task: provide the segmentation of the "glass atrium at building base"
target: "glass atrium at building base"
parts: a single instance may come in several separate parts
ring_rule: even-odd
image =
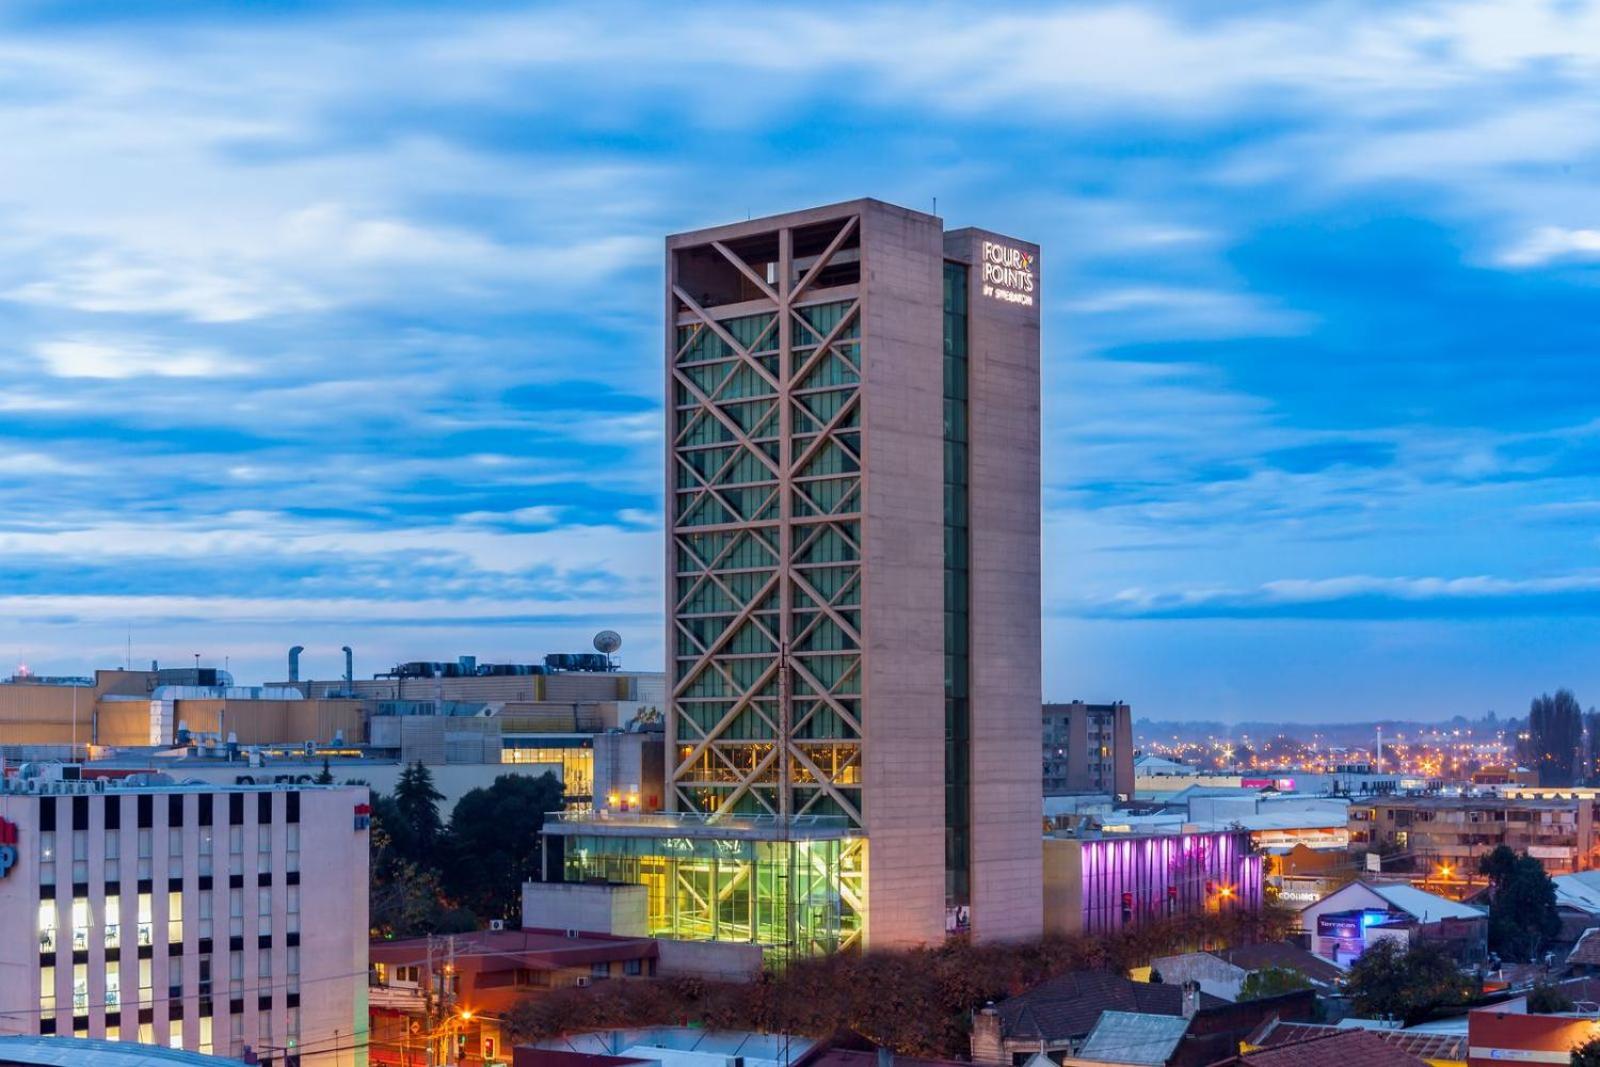
[[[564,881],[643,885],[648,893],[648,931],[652,936],[760,944],[774,957],[817,955],[850,948],[860,939],[865,903],[863,896],[864,842],[843,818],[800,816],[788,818],[727,816],[714,821],[695,813],[622,814],[606,813],[585,818],[569,816],[547,824],[547,832],[564,838]]]

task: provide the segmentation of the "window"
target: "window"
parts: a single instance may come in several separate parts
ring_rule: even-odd
[[[90,926],[90,916],[88,900],[84,898],[74,898],[71,909],[73,931],[72,936],[72,946],[74,951],[86,951],[88,946],[88,939]]]
[[[151,945],[153,940],[152,898],[149,893],[138,893],[137,944],[144,946]]]
[[[214,832],[208,823],[200,828],[198,832],[198,873],[202,876],[210,876],[213,872],[213,860]],[[210,797],[202,797],[203,801]]]
[[[234,998],[240,997],[242,993],[243,955],[241,951],[232,951],[229,958],[230,988],[230,996]]]
[[[258,888],[258,905],[257,909],[258,923],[258,936],[268,936],[272,930],[272,892],[270,888]]]
[[[265,873],[271,870],[271,850],[272,842],[270,826],[264,824],[258,828],[258,856],[257,867],[258,873]]]
[[[213,893],[206,891],[201,891],[199,895],[198,906],[199,930],[197,935],[201,938],[212,938],[213,931],[212,927],[214,898]]]
[[[286,951],[287,992],[296,994],[300,992],[299,977],[299,946],[289,946]]]
[[[138,1026],[138,1042],[142,1044],[154,1044],[153,1029],[153,1025],[149,1023],[140,1023]]]
[[[88,831],[84,829],[75,829],[72,833],[73,863],[73,882],[78,883],[88,882],[88,865],[87,861],[88,845]],[[75,797],[74,800],[85,799]]]
[[[287,915],[286,928],[288,933],[300,933],[300,886],[287,886],[286,891],[286,909]]]
[[[591,977],[598,980],[608,978],[610,973],[609,968],[609,963],[605,962],[597,962],[591,964]]]
[[[151,878],[152,832],[148,827],[138,829],[138,846],[137,877],[142,880]],[[147,799],[140,796],[140,800]]]
[[[229,914],[230,918],[229,927],[230,936],[242,936],[242,896],[243,890],[239,888],[231,888],[229,892]]]
[[[213,1022],[212,1017],[203,1014],[199,1019],[199,1052],[203,1054],[213,1054]]]
[[[172,943],[181,943],[183,939],[183,896],[181,891],[170,891],[168,895],[168,941]]]
[[[111,884],[120,880],[120,831],[116,829],[106,829],[104,845],[105,863],[105,880]],[[107,811],[114,810],[116,805],[112,804]]]
[[[56,978],[55,968],[51,966],[41,967],[40,976],[40,1011],[42,1016],[50,1016],[55,1012],[56,1004],[55,982]]]
[[[51,953],[56,952],[57,908],[54,900],[40,901],[38,913],[38,926],[39,942],[41,951]]]
[[[168,830],[168,866],[167,873],[169,878],[181,878],[183,874],[183,830],[175,827]]]
[[[261,951],[258,956],[258,993],[263,996],[270,995],[270,990],[272,971],[272,953],[268,951]]]
[[[300,828],[298,823],[290,823],[286,828],[286,870],[293,872],[300,870]]]
[[[120,1010],[120,965],[118,961],[113,959],[108,959],[106,963],[105,978],[105,1005],[108,1010]]]
[[[39,846],[40,880],[41,885],[55,885],[55,833],[47,831],[38,835]]]
[[[152,961],[147,958],[138,960],[139,990],[139,1002],[141,1007],[149,1007],[153,1001],[153,990]],[[143,1036],[140,1040],[146,1040]]]
[[[106,897],[104,905],[104,944],[107,949],[117,949],[120,944],[120,898],[114,895]]]
[[[624,974],[630,976],[637,976],[642,974],[642,960],[638,959],[625,960],[624,967]]]
[[[75,1015],[82,1015],[87,1014],[88,1006],[88,985],[87,964],[74,964],[73,969],[73,1011]]]

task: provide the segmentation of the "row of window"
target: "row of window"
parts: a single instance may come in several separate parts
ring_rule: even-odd
[[[153,828],[156,794],[151,793],[73,795],[69,800],[72,829],[87,830],[90,824],[90,805],[93,800],[101,803],[103,824],[108,829],[120,829],[124,801],[130,797],[134,801],[136,828]],[[177,827],[185,825],[185,796],[196,796],[195,812],[198,826],[210,826],[213,822],[215,793],[190,794],[173,792],[166,794],[167,825]],[[40,797],[39,830],[56,831],[58,797]],[[228,797],[228,823],[235,826],[244,825],[247,806],[245,792],[229,792]],[[256,792],[255,821],[263,826],[273,823],[273,791]],[[300,794],[294,791],[285,792],[284,818],[287,823],[298,823],[300,818]]]
[[[91,1005],[89,991],[89,966],[85,963],[71,964],[71,1015],[85,1017],[95,1007],[113,1015],[132,1005],[123,996],[123,962],[116,959],[106,960],[103,972],[104,1001]],[[229,951],[229,1000],[240,1001],[247,995],[269,998],[280,986],[275,985],[271,953],[263,952],[258,956],[257,983],[247,989],[244,983],[244,952]],[[57,968],[52,964],[40,968],[39,1009],[41,1017],[51,1016],[68,1006],[57,999]],[[142,1009],[150,1008],[154,1002],[153,961],[147,957],[136,961],[136,1006]],[[195,994],[201,999],[201,1016],[209,1016],[213,987],[211,955],[199,956]],[[289,946],[284,953],[285,970],[280,989],[290,997],[300,994],[300,958],[298,946]],[[169,1000],[181,1000],[186,994],[181,967],[169,972],[166,995]],[[131,961],[128,970],[135,970]]]
[[[41,830],[36,836],[41,885],[55,885],[57,880],[58,836],[54,830]],[[89,880],[90,830],[75,829],[70,832],[72,882],[81,884]],[[104,833],[103,844],[104,878],[111,883],[121,879],[121,829],[108,827]],[[167,832],[166,866],[169,879],[183,876],[186,831],[179,827],[170,827]],[[151,828],[139,828],[136,835],[136,878],[152,878],[154,833]],[[198,872],[202,877],[213,874],[214,834],[210,826],[200,826],[194,834]],[[243,826],[228,827],[229,873],[243,874],[244,837]],[[287,871],[299,871],[300,826],[290,823],[285,829],[285,861]],[[270,872],[273,839],[269,832],[257,834],[257,873]]]
[[[105,896],[98,918],[89,898],[75,897],[68,908],[72,952],[86,951],[94,939],[93,932],[97,926],[105,949],[118,949],[124,938],[121,896],[113,894]],[[60,909],[57,901],[48,898],[39,903],[37,930],[41,953],[53,953],[57,950]],[[151,892],[137,893],[133,943],[142,946],[152,945],[155,933]],[[174,890],[167,893],[166,941],[172,945],[184,941],[184,891]],[[212,938],[214,891],[194,891],[198,938]],[[257,887],[257,936],[266,936],[272,933],[273,888]],[[229,887],[229,936],[243,936],[245,889]],[[284,886],[287,933],[299,934],[300,885]]]
[[[105,1041],[129,1040],[148,1045],[161,1045],[175,1049],[185,1049],[182,1019],[153,1019],[127,1026],[107,1021],[104,1030]],[[197,1051],[203,1054],[214,1054],[214,1025],[211,1016],[201,1016],[197,1021]],[[232,1014],[229,1030],[230,1042],[226,1053],[232,1056],[241,1056],[245,1045],[243,1014]],[[272,1011],[259,1012],[256,1043],[263,1048],[273,1048],[275,1025]],[[290,1048],[300,1043],[300,1008],[293,1007],[286,1010],[285,1036]],[[73,1022],[73,1037],[87,1037],[89,1032],[88,1021],[79,1015]],[[56,1032],[52,1024],[40,1028],[49,1033]]]

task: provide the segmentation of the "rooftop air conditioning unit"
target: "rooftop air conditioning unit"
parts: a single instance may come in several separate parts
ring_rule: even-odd
[[[580,988],[588,987],[591,983],[590,977],[586,976],[581,976],[575,979],[575,985]]]
[[[498,919],[490,920],[490,931],[503,931],[505,928],[504,920]]]

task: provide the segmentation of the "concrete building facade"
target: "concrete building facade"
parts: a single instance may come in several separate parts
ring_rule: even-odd
[[[128,1041],[238,1057],[251,1048],[263,1062],[281,1063],[292,1048],[303,1065],[365,1062],[368,809],[365,787],[176,785],[162,775],[119,782],[56,780],[49,775],[0,784],[0,821],[13,844],[15,864],[0,877],[0,1034],[73,1036]]]
[[[1079,793],[1106,793],[1131,799],[1135,786],[1131,708],[1125,703],[1095,704],[1074,702],[1043,704],[1043,791],[1046,796]]]
[[[1039,930],[1037,790],[1013,772],[1035,736],[1039,638],[1037,247],[973,229],[945,233],[940,219],[870,199],[674,236],[667,243],[670,523],[668,575],[670,807],[702,813],[839,816],[865,837],[866,935],[873,945],[925,943],[970,923],[978,937],[1022,937]]]
[[[1561,797],[1441,796],[1385,797],[1363,802],[1353,801],[1349,810],[1349,848],[1355,852],[1379,852],[1395,858],[1385,860],[1385,868],[1464,872],[1476,866],[1477,859],[1502,844],[1538,859],[1552,876],[1600,867],[1600,841],[1596,835],[1596,797],[1571,794]]]
[[[981,230],[945,231],[940,218],[871,200],[860,200],[668,237],[666,251],[668,444],[666,807],[674,830],[718,842],[716,823],[738,824],[735,849],[754,865],[747,871],[730,862],[702,871],[685,855],[639,863],[662,825],[551,828],[583,839],[573,880],[634,868],[656,888],[652,914],[676,913],[683,879],[709,877],[718,897],[738,899],[739,923],[692,915],[689,928],[728,929],[755,940],[795,938],[784,930],[796,885],[780,873],[805,851],[828,903],[805,903],[808,928],[838,931],[837,944],[917,945],[966,929],[981,940],[1029,937],[1041,930],[1039,780],[1018,773],[1039,747],[1039,403],[1038,248]],[[763,869],[780,881],[746,888]]]

